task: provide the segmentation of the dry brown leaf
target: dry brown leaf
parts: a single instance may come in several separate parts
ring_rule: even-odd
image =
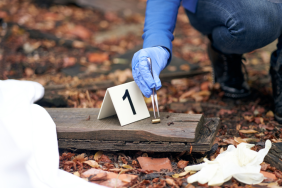
[[[264,122],[263,118],[261,117],[255,117],[254,122],[255,120],[255,123],[259,124],[263,124]]]
[[[173,186],[178,187],[180,186],[176,185],[175,181],[173,179],[167,178],[166,177],[166,182],[167,184]]]
[[[122,167],[128,169],[133,169],[133,167],[129,165],[125,164],[123,164]]]
[[[225,114],[232,114],[233,113],[232,110],[224,109],[220,109],[218,113],[219,115],[223,116]]]
[[[244,119],[250,122],[252,122],[254,120],[253,116],[243,116]]]
[[[103,151],[99,151],[95,153],[94,158],[95,161],[98,161],[101,157],[103,153]]]
[[[266,113],[266,117],[274,117],[274,115],[273,111],[269,110],[271,111],[269,111]]]
[[[82,162],[86,164],[87,164],[92,167],[95,168],[99,168],[99,164],[95,161],[93,160],[90,160]]]
[[[117,172],[117,173],[121,171],[121,169],[117,168],[112,168],[114,169],[109,169],[109,171],[113,172]]]
[[[88,61],[92,63],[101,63],[109,59],[109,55],[106,53],[90,53],[88,56]]]
[[[180,168],[184,168],[188,165],[189,161],[180,160],[177,164],[177,167]]]
[[[89,180],[90,181],[104,181],[108,179],[107,176],[107,172],[102,172],[94,175],[92,175],[88,178]]]
[[[234,140],[240,144],[241,143],[247,143],[245,140],[239,137],[234,137]]]
[[[268,168],[269,166],[270,168],[270,164],[268,164],[264,162],[262,162],[261,165],[261,169],[262,171],[266,171]]]
[[[27,77],[31,77],[34,73],[34,70],[30,68],[25,68],[25,74]]]
[[[191,172],[189,171],[184,171],[184,172],[177,174],[172,175],[173,178],[177,178],[185,176],[189,173]]]
[[[201,83],[201,86],[200,87],[202,91],[208,91],[209,90],[211,86],[211,82],[205,82]]]
[[[77,25],[73,27],[68,27],[68,30],[66,32],[71,35],[81,39],[84,40],[86,40],[90,38],[91,34],[91,32],[86,28],[82,26],[78,25]]]
[[[86,158],[84,158],[84,153],[83,153],[79,155],[78,155],[75,157],[74,157],[72,161],[75,162],[79,161],[79,162],[83,163],[82,162],[86,161]]]
[[[227,139],[223,139],[223,143],[224,142],[228,144],[234,145],[238,145],[236,141],[235,143],[235,140],[231,138]]]
[[[220,154],[224,152],[226,150],[222,147],[220,150],[219,154],[220,152]]]
[[[262,171],[259,172],[262,173],[264,176],[265,177],[270,180],[274,180],[273,181],[277,180],[277,179],[274,173],[273,173]]]
[[[255,130],[239,130],[239,132],[246,134],[250,134],[257,133],[257,131]]]
[[[194,87],[192,88],[188,91],[182,94],[179,98],[180,99],[182,99],[187,98],[191,96],[195,93],[199,91],[201,89],[198,87]]]
[[[103,155],[99,158],[98,162],[111,163],[112,163],[112,162],[109,158],[108,156],[104,155]]]
[[[190,171],[190,175],[194,175],[193,174],[197,173],[197,171]]]
[[[268,130],[272,131],[275,127],[275,126],[270,124],[264,125],[266,124],[261,124],[260,123],[259,128]]]
[[[74,66],[76,62],[76,58],[74,57],[65,57],[63,60],[63,68]]]
[[[236,126],[236,130],[239,131],[241,128],[241,124],[237,124]]]
[[[148,157],[148,154],[147,153],[143,153],[142,156],[143,157]]]
[[[277,143],[278,143],[282,142],[282,139],[271,139],[272,142]]]
[[[77,171],[72,174],[79,177],[80,177],[80,173]]]
[[[191,184],[189,184],[184,187],[186,188],[195,188],[195,186]]]
[[[207,90],[202,90],[204,91],[200,91],[196,93],[195,94],[195,95],[204,96],[210,96],[211,94],[211,92]]]

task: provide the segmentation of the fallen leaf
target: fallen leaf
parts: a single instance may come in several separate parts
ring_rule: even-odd
[[[30,76],[34,75],[34,70],[33,70],[30,68],[25,68],[25,75],[28,77],[32,77]]]
[[[148,157],[148,154],[147,153],[143,153],[142,156],[143,157]]]
[[[171,171],[172,171],[172,167],[169,159],[167,158],[156,158],[142,157],[138,157],[137,159],[140,165],[143,170],[153,170],[160,171],[162,169],[167,169]]]
[[[80,177],[80,173],[77,171],[72,174],[79,177]]]
[[[192,88],[188,91],[182,94],[179,98],[180,99],[182,99],[187,98],[191,96],[195,93],[199,91],[201,89],[198,87],[194,87]]]
[[[222,147],[220,150],[219,154],[220,152],[220,154],[224,152],[226,150]]]
[[[233,113],[232,110],[224,109],[220,109],[218,113],[219,115],[223,116],[225,114],[232,114]]]
[[[228,144],[235,145],[235,146],[238,145],[236,141],[235,143],[235,140],[231,138],[227,139],[223,139],[223,143],[224,142]]]
[[[107,157],[109,156],[103,155],[99,158],[98,162],[112,163],[112,161]],[[95,153],[95,155],[96,155],[96,154]],[[95,159],[95,156],[94,157]]]
[[[102,172],[94,175],[92,175],[88,178],[89,180],[90,181],[103,181],[107,180],[107,173],[106,172]]]
[[[185,176],[189,173],[191,172],[189,171],[184,171],[184,172],[177,174],[172,175],[173,178],[177,178]]]
[[[180,160],[177,164],[177,167],[180,168],[184,168],[188,165],[189,161]]]
[[[99,151],[95,153],[94,158],[95,161],[98,161],[101,157],[103,153],[103,151]]]
[[[92,167],[94,168],[98,168],[99,166],[99,165],[96,161],[92,160],[87,160],[89,161],[84,161],[83,163],[87,164]]]
[[[191,184],[189,184],[184,187],[186,188],[195,188],[195,186]]]
[[[63,60],[63,68],[74,66],[76,62],[76,58],[74,57],[65,57]]]
[[[281,179],[277,181],[277,184],[280,186],[282,186],[282,179]]]
[[[113,172],[117,172],[117,173],[121,171],[121,169],[117,168],[112,168],[114,169],[109,169],[109,171]]]
[[[190,171],[190,175],[194,175],[193,174],[197,173],[197,171]]]
[[[133,169],[133,167],[129,165],[123,164],[122,167],[128,169]]]
[[[241,143],[247,143],[245,140],[239,137],[234,137],[234,140],[240,144]]]
[[[167,184],[173,186],[178,187],[180,186],[176,185],[175,181],[173,179],[167,178],[166,177],[166,182]]]
[[[84,158],[84,153],[81,154],[76,156],[75,156],[72,161],[75,162],[77,162],[78,161],[82,163],[82,162],[86,161],[86,158]]]
[[[252,122],[254,120],[253,116],[248,116],[247,115],[243,116],[244,119],[250,122]]]
[[[83,40],[86,40],[90,38],[91,34],[91,32],[86,28],[80,25],[77,25],[73,27],[69,27],[67,31],[67,33]]]
[[[92,168],[81,174],[82,179],[83,178],[91,178],[91,180],[95,180],[95,176],[100,175],[97,177],[103,178],[101,179],[107,178],[106,181],[94,181],[95,183],[108,187],[130,187],[135,183],[136,183],[138,176],[130,174],[119,174],[112,172],[105,171],[98,169]],[[105,172],[107,176],[104,175]]]
[[[241,128],[241,124],[237,124],[236,126],[236,130],[239,131]]]
[[[242,140],[244,140],[248,143],[253,142],[259,142],[261,140],[257,138],[245,138]]]
[[[270,124],[264,125],[266,124],[260,124],[259,127],[261,129],[268,130],[272,131],[275,127],[275,126]]]
[[[271,110],[266,113],[266,117],[274,117],[274,114]]]
[[[255,117],[254,122],[255,120],[255,123],[259,124],[263,124],[264,122],[263,118],[261,117]]]
[[[211,86],[211,83],[209,82],[205,82],[201,83],[201,86],[200,87],[202,91],[208,91]]]
[[[259,172],[264,175],[264,177],[268,178],[267,179],[267,182],[272,182],[277,180],[276,176],[275,175],[275,174],[269,172],[261,171]]]
[[[88,54],[88,61],[92,63],[101,63],[109,59],[109,55],[106,53],[92,53]]]
[[[279,179],[282,179],[282,175],[281,171],[278,171],[278,170],[274,172],[275,176]]]
[[[257,133],[257,131],[253,130],[239,130],[239,132],[246,134],[250,134]]]
[[[268,168],[269,166],[270,168],[270,164],[268,164],[264,162],[261,164],[261,169],[262,171],[266,171]]]

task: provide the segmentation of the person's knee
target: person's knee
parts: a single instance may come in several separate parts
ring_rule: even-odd
[[[244,53],[249,52],[262,47],[272,42],[276,39],[281,35],[281,28],[282,22],[277,20],[268,21],[272,18],[270,14],[258,15],[260,14],[254,14],[250,15],[242,13],[240,16],[233,17],[228,20],[227,24],[223,26],[219,26],[214,28],[212,34],[214,45],[216,48],[224,53],[233,54],[240,54]]]

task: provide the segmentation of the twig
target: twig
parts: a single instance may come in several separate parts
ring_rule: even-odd
[[[129,188],[133,188],[143,183],[145,180],[142,180],[142,181],[136,184]]]
[[[120,174],[124,171],[122,170],[121,170],[118,175],[116,179],[115,186],[115,188],[117,187],[117,179],[118,181]]]

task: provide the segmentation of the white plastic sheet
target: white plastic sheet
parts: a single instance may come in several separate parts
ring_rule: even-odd
[[[241,143],[235,149],[235,146],[231,145],[228,146],[227,150],[217,156],[217,157],[214,161],[210,161],[204,158],[204,163],[198,165],[194,165],[185,167],[185,171],[200,171],[195,174],[187,178],[188,183],[192,183],[197,181],[202,184],[208,183],[209,186],[213,186],[220,185],[229,180],[233,177],[239,181],[248,184],[256,184],[260,183],[264,180],[264,176],[260,172],[261,167],[260,165],[271,147],[271,143],[268,139],[265,144],[265,148],[257,152],[249,149],[254,146],[253,144]]]
[[[58,169],[59,165],[59,157],[55,124],[45,109],[33,103],[44,95],[44,88],[39,84],[35,82],[8,80],[6,81],[0,81],[0,148],[1,152],[0,157],[0,182],[2,188],[76,188],[80,187],[87,188],[102,188],[102,186],[88,182],[67,172]]]

